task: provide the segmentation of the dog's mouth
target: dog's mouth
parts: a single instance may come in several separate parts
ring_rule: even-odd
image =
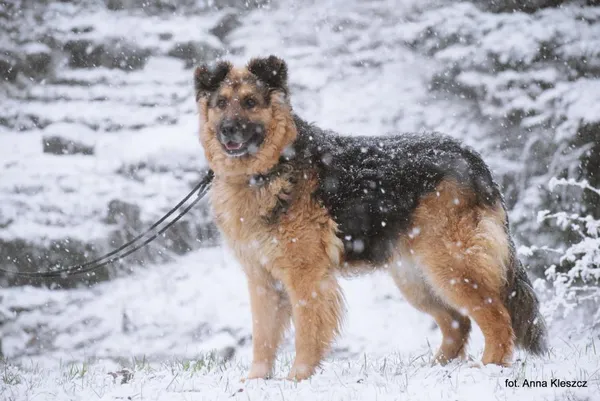
[[[245,149],[246,142],[238,142],[230,141],[223,144],[223,145],[228,152],[238,152]]]
[[[229,156],[238,157],[254,154],[257,152],[263,140],[263,136],[257,133],[247,140],[242,142],[234,141],[229,140],[221,142],[222,146],[225,151]]]

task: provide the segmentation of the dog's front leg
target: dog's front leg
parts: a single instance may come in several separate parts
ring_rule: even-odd
[[[296,355],[294,363],[288,376],[289,380],[303,380],[311,376],[319,365],[340,328],[343,304],[343,297],[337,280],[327,267],[307,267],[301,266],[285,271],[283,280],[291,302],[293,319],[295,327],[295,339]]]
[[[284,333],[289,324],[291,316],[291,307],[287,296],[280,284],[266,271],[261,267],[245,269],[248,279],[252,317],[253,349],[253,359],[252,366],[246,379],[269,378],[271,374],[278,348]]]

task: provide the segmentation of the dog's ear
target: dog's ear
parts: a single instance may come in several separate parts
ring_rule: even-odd
[[[275,56],[272,55],[267,58],[255,58],[250,61],[247,66],[248,71],[255,75],[259,80],[266,84],[269,90],[282,90],[286,95],[288,92],[287,82],[288,78],[287,65],[285,61]]]
[[[206,97],[217,90],[230,71],[232,67],[231,63],[224,61],[222,61],[213,66],[210,66],[203,64],[196,68],[194,75],[194,81],[196,96],[196,100],[198,100],[202,97]]]

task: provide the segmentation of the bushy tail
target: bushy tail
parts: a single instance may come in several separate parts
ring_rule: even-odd
[[[505,304],[510,314],[517,345],[518,346],[534,354],[539,355],[545,353],[547,349],[547,328],[544,319],[539,310],[539,301],[532,287],[532,285],[519,259],[516,257],[514,249],[512,249],[511,261],[508,273],[508,281]]]

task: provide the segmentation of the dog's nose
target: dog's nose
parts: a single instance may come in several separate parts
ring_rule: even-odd
[[[237,124],[233,121],[226,121],[221,124],[220,129],[220,134],[225,137],[231,137],[235,135],[238,130],[238,124]]]
[[[244,142],[246,138],[247,131],[247,127],[243,120],[232,119],[234,120],[226,120],[222,122],[219,128],[219,135],[222,140],[237,142]]]

